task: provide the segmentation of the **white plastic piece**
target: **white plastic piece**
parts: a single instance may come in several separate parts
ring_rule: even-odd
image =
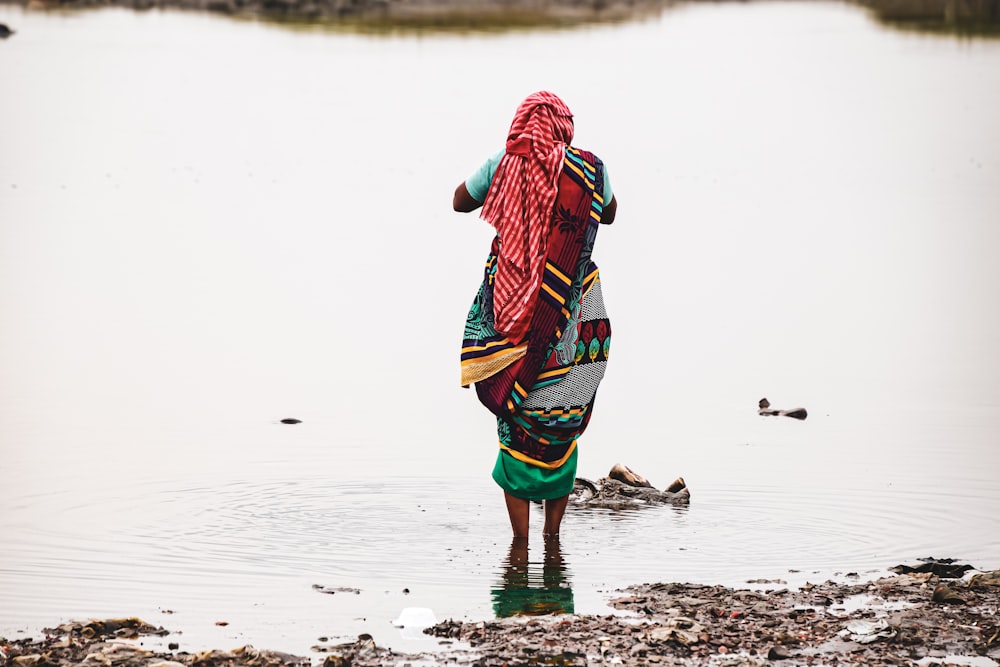
[[[409,607],[403,609],[400,613],[398,618],[391,622],[394,626],[401,629],[401,634],[404,638],[413,639],[430,639],[423,632],[423,630],[434,625],[438,622],[432,610],[428,608],[418,607]]]

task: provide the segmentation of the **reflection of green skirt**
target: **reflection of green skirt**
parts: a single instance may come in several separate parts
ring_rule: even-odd
[[[574,590],[566,584],[546,584],[533,586],[528,583],[532,573],[526,571],[523,576],[523,582],[505,582],[491,591],[494,613],[499,618],[523,615],[530,616],[569,614],[574,614]],[[542,572],[542,577],[547,579],[548,573]]]
[[[575,447],[565,463],[557,469],[549,470],[520,461],[501,449],[498,455],[492,475],[497,484],[508,493],[516,497],[532,500],[556,499],[567,495],[573,490],[577,467],[577,450]]]

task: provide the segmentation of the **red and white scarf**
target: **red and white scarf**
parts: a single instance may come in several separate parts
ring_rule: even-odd
[[[500,250],[494,285],[494,305],[495,329],[515,342],[526,338],[541,282],[554,204],[566,146],[572,142],[574,128],[571,111],[560,98],[550,92],[542,91],[528,96],[518,108],[508,135],[505,154],[498,166],[480,215],[496,229],[500,239]]]

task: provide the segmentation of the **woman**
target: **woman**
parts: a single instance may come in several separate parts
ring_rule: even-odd
[[[602,301],[599,272],[590,258],[599,224],[613,222],[617,206],[602,162],[591,153],[570,146],[574,130],[571,111],[556,95],[543,91],[530,95],[517,109],[504,149],[489,158],[473,175],[455,189],[453,208],[464,213],[482,207],[481,217],[497,230],[485,269],[484,279],[467,318],[462,353],[462,386],[475,384],[480,401],[497,416],[500,449],[492,477],[503,488],[514,537],[527,537],[530,500],[544,500],[544,535],[557,535],[577,471],[577,440],[589,423],[593,401],[607,361],[612,329]]]

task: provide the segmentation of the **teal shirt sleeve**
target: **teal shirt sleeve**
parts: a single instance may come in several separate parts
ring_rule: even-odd
[[[501,149],[492,155],[466,180],[465,185],[470,195],[478,202],[484,202],[489,190],[490,184],[498,166],[505,153],[505,149]],[[604,173],[604,202],[610,202],[613,197],[608,171],[605,164]]]
[[[484,202],[489,190],[492,179],[502,158],[505,153],[505,149],[501,149],[486,160],[466,181],[466,187],[472,197],[479,202]]]
[[[608,170],[605,163],[603,171],[604,188],[603,193],[604,202],[607,203],[611,201],[614,196],[611,186]]]

